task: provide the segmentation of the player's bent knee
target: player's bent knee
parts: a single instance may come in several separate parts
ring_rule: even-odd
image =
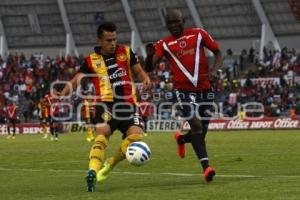
[[[111,130],[109,125],[105,123],[100,123],[102,124],[97,124],[96,127],[96,135],[104,135],[107,139],[111,134]]]
[[[126,132],[127,137],[128,136],[134,134],[138,134],[143,135],[143,131],[141,127],[137,126],[133,126],[129,127],[129,128]]]
[[[128,140],[131,142],[141,141],[143,138],[143,134],[131,134],[127,136]]]

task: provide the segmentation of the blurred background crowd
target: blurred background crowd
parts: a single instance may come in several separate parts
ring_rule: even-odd
[[[270,117],[287,117],[293,115],[300,115],[300,54],[293,49],[284,48],[280,50],[274,50],[264,49],[264,59],[258,59],[258,54],[253,48],[245,49],[238,55],[233,54],[232,50],[228,49],[224,54],[223,66],[219,72],[218,76],[213,78],[213,88],[216,92],[216,102],[222,109],[223,115],[229,117],[237,115],[239,109],[238,105],[250,102],[258,102],[264,104],[264,115]],[[71,56],[51,58],[38,52],[27,59],[22,53],[12,53],[4,61],[0,56],[0,122],[4,123],[5,109],[9,101],[18,105],[19,120],[22,122],[33,122],[38,121],[38,114],[39,112],[38,103],[49,91],[51,83],[58,80],[62,81],[66,80],[70,80],[79,69],[84,59],[83,54],[77,57]],[[150,75],[153,82],[153,86],[151,91],[146,92],[142,90],[141,84],[137,83],[137,93],[140,101],[150,102],[156,105],[166,102],[171,102],[173,97],[172,73],[170,71],[170,67],[166,61],[162,61]],[[172,118],[172,113],[171,106],[167,106],[161,114],[163,119],[168,119]],[[72,104],[76,107],[82,100],[74,93],[72,99]],[[87,91],[93,92],[92,82],[86,81],[83,88]],[[143,66],[143,58],[139,57],[141,63]]]

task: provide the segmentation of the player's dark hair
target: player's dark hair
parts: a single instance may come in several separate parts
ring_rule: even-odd
[[[97,32],[97,36],[100,37],[101,37],[104,31],[111,32],[115,32],[117,29],[116,25],[114,23],[110,22],[105,22],[101,23],[98,27]]]

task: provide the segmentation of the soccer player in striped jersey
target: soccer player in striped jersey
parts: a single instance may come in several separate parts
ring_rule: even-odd
[[[135,93],[135,87],[132,76],[134,72],[143,84],[145,90],[151,87],[151,82],[148,76],[144,71],[138,61],[135,55],[129,47],[117,43],[117,36],[115,23],[105,22],[98,26],[97,35],[97,40],[98,46],[95,47],[94,52],[87,56],[78,73],[69,82],[74,90],[82,78],[88,75],[92,78],[95,90],[95,98],[97,99],[96,116],[97,123],[96,126],[96,135],[94,141],[94,145],[91,147],[89,159],[89,170],[86,177],[87,185],[87,191],[92,192],[95,190],[96,176],[98,181],[106,179],[108,173],[116,164],[125,159],[126,150],[128,145],[133,142],[142,140],[143,136],[143,123],[136,110],[137,100]],[[113,132],[118,129],[124,134],[123,140],[119,148],[118,152],[104,163],[105,150],[108,144],[109,139]],[[70,92],[70,88],[68,83],[59,96],[64,96]]]
[[[209,165],[205,139],[209,122],[209,105],[214,99],[214,93],[211,88],[210,77],[215,74],[221,65],[222,61],[222,56],[217,42],[204,30],[200,28],[184,28],[184,19],[180,11],[172,9],[168,11],[166,18],[166,24],[171,35],[158,41],[155,45],[147,45],[147,57],[145,63],[147,71],[151,71],[160,61],[162,57],[166,57],[171,66],[171,70],[173,74],[173,78],[176,101],[178,106],[181,111],[183,117],[189,122],[191,129],[187,134],[183,135],[179,132],[175,132],[175,138],[178,145],[178,153],[181,158],[185,157],[186,143],[191,143],[202,167],[204,176],[207,182],[212,181],[216,171]],[[204,50],[204,46],[215,54],[215,61],[211,69],[209,69]]]
[[[58,99],[54,97],[57,92],[56,89],[49,93],[51,94],[46,94],[44,98],[44,100],[46,108],[45,113],[46,111],[46,120],[49,125],[51,136],[51,140],[58,141],[58,123],[56,119],[54,118],[58,116],[59,110],[59,106]]]
[[[38,106],[39,110],[40,126],[42,127],[43,139],[47,139],[48,137],[47,126],[48,128],[47,121],[49,115],[48,110],[45,99],[43,98],[41,98],[39,103]]]

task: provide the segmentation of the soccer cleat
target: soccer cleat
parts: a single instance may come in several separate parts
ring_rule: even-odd
[[[14,136],[12,136],[13,141],[15,139],[17,138]]]
[[[58,137],[55,137],[55,142],[59,141],[58,140]]]
[[[186,144],[180,144],[179,145],[178,140],[181,135],[180,131],[176,131],[174,135],[175,141],[176,139],[177,147],[178,155],[182,158],[184,158],[186,153]]]
[[[216,174],[214,169],[212,167],[208,166],[204,171],[204,177],[207,182],[211,182],[213,179],[215,175]]]
[[[88,142],[92,142],[94,140],[94,136],[92,135],[87,134],[86,139]]]
[[[9,135],[5,138],[8,139],[9,139],[13,136]]]
[[[48,138],[48,134],[46,134],[41,138],[46,139]]]
[[[96,179],[96,172],[93,170],[89,170],[86,177],[87,187],[87,191],[89,192],[93,192],[95,191]]]
[[[106,180],[109,173],[112,169],[111,165],[106,161],[104,164],[103,168],[97,173],[97,181],[100,182],[105,180],[105,178]]]

